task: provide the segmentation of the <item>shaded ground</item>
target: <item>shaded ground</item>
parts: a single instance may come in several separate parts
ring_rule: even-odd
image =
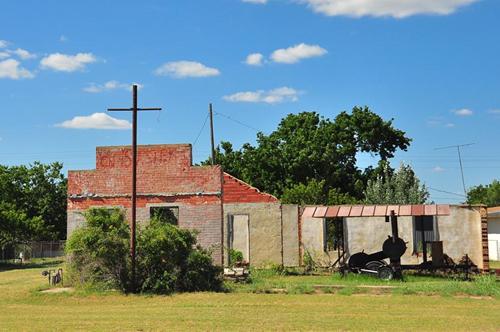
[[[112,292],[104,294],[92,294],[80,292],[68,293],[42,294],[38,290],[46,286],[46,279],[41,276],[42,268],[37,267],[0,272],[0,330],[107,330],[116,331],[139,330],[290,330],[446,330],[469,330],[496,331],[500,329],[500,300],[496,298],[479,298],[433,295],[375,295],[357,294],[353,295],[331,294],[315,295],[297,294],[262,294],[248,293],[252,286],[262,287],[262,283],[301,284],[326,283],[329,279],[332,284],[339,282],[331,277],[304,277],[256,276],[255,284],[235,286],[235,292],[226,294],[204,293],[184,294],[172,296],[128,296]],[[358,279],[346,282],[360,284]]]

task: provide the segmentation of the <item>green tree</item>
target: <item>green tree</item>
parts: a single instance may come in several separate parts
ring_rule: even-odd
[[[396,170],[391,169],[387,163],[384,167],[383,174],[373,180],[369,180],[366,189],[364,193],[365,197],[365,202],[369,204],[422,204],[426,203],[429,197],[429,193],[425,185],[421,184],[418,178],[411,167],[402,163],[399,168]]]
[[[42,219],[38,217],[29,218],[25,213],[18,210],[11,204],[3,202],[0,202],[0,247],[3,247],[8,244],[21,243],[32,240],[42,239],[47,236],[50,236],[50,231],[45,226]]]
[[[488,206],[496,206],[500,205],[500,181],[496,180],[492,180],[494,181],[490,184],[486,185],[480,185],[472,188],[468,191],[467,196],[467,204],[484,204]]]
[[[276,130],[269,135],[258,133],[256,146],[247,143],[239,150],[234,150],[230,142],[222,142],[216,153],[216,159],[225,171],[241,179],[262,190],[282,198],[291,203],[326,203],[329,196],[345,199],[362,199],[366,181],[376,171],[372,167],[362,171],[356,166],[358,152],[367,152],[378,156],[382,162],[392,157],[397,149],[406,150],[410,142],[404,132],[393,127],[392,120],[386,121],[366,107],[354,107],[351,113],[341,112],[333,121],[324,118],[314,112],[305,112],[297,114],[290,114],[281,121]],[[307,193],[308,200],[300,199],[300,192]],[[330,190],[336,190],[330,194]]]
[[[0,166],[0,204],[0,209],[5,215],[14,213],[20,218],[11,218],[10,223],[19,223],[18,228],[25,230],[10,236],[3,230],[3,238],[16,238],[16,241],[65,239],[66,235],[66,224],[67,182],[65,177],[62,173],[62,164],[56,163],[47,165],[36,162],[29,166]],[[26,223],[36,225],[36,227],[24,227]],[[34,230],[29,233],[29,229]]]

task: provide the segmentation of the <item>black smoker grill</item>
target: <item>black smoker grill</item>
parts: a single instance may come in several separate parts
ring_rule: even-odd
[[[469,274],[474,266],[466,254],[464,260],[460,265],[443,261],[443,256],[433,262],[427,260],[427,243],[425,240],[425,234],[422,230],[423,254],[423,263],[416,265],[401,265],[401,258],[407,250],[406,242],[398,236],[398,221],[394,211],[391,211],[390,216],[386,216],[386,222],[391,222],[392,235],[385,240],[382,246],[382,251],[370,254],[365,253],[364,251],[356,253],[350,256],[347,266],[341,267],[341,273],[348,271],[356,273],[373,275],[384,280],[389,280],[395,278],[402,278],[402,270],[421,270],[434,271],[438,270],[463,271],[466,279],[469,279]],[[384,260],[389,259],[389,264]],[[442,254],[442,244],[440,250]]]

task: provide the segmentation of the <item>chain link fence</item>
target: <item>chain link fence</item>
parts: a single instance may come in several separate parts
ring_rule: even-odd
[[[65,241],[61,240],[62,241],[35,241],[27,243],[6,245],[0,248],[0,260],[2,261],[21,260],[19,259],[28,260],[34,258],[46,258],[59,257],[64,256],[64,249]]]

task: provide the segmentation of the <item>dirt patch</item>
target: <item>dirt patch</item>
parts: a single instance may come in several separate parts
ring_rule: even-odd
[[[42,293],[66,293],[73,292],[74,290],[74,288],[68,287],[57,287],[59,288],[55,288],[47,289],[40,292]]]

